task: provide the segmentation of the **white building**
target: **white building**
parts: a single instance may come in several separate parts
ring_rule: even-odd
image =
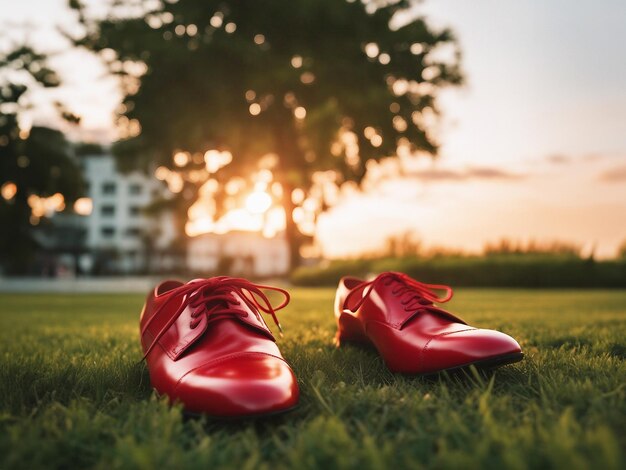
[[[232,231],[225,234],[205,234],[190,238],[187,245],[187,268],[193,272],[203,274],[209,274],[260,277],[280,276],[286,274],[289,269],[289,247],[284,237],[280,235],[273,238],[266,238],[256,232]]]
[[[161,182],[150,176],[138,171],[127,173],[118,172],[114,157],[108,153],[100,155],[91,155],[80,157],[87,188],[87,195],[92,201],[93,205],[91,214],[85,217],[86,244],[89,254],[84,256],[81,261],[83,270],[87,272],[101,271],[134,272],[148,269],[152,252],[167,249],[177,236],[173,213],[165,212],[156,216],[146,214],[145,209],[155,201],[169,194]]]

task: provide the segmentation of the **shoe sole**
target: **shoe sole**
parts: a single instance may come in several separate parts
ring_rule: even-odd
[[[507,365],[519,362],[525,357],[523,351],[518,353],[514,353],[497,356],[456,366],[449,368],[436,371],[417,374],[418,375],[427,377],[447,373],[454,373],[466,371],[472,367],[472,366],[480,370],[489,370],[501,367]]]
[[[183,416],[186,418],[196,419],[205,417],[215,421],[228,422],[234,422],[250,420],[265,419],[269,419],[290,413],[297,409],[300,405],[295,405],[295,406],[281,410],[277,410],[269,412],[264,412],[252,414],[232,416],[227,416],[213,415],[206,413],[188,411],[183,409]]]
[[[289,413],[295,410],[300,406],[297,404],[292,407],[274,411],[257,413],[245,415],[226,416],[218,415],[214,415],[207,413],[188,411],[183,408],[182,413],[184,418],[191,418],[195,419],[203,417],[218,421],[235,421],[261,419],[274,417]],[[153,392],[159,399],[163,396],[154,388],[152,388]]]
[[[434,376],[444,373],[450,373],[461,372],[468,369],[473,366],[481,370],[486,370],[493,369],[518,362],[524,359],[524,352],[517,352],[496,356],[467,363],[445,369],[438,370],[430,372],[416,373],[409,373],[397,372],[407,375],[414,375],[427,377]],[[380,354],[374,345],[368,342],[340,340],[336,335],[334,339],[334,344],[339,348],[349,345],[368,350],[374,350],[379,356]]]

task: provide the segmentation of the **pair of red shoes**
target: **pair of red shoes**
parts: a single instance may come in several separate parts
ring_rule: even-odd
[[[271,315],[277,327],[281,328],[275,313],[289,303],[289,293],[283,289],[255,284],[245,279],[226,277],[192,280],[186,284],[176,281],[164,281],[149,295],[140,318],[141,341],[152,384],[157,393],[168,396],[171,402],[181,402],[188,412],[224,417],[265,415],[287,411],[298,405],[299,392],[296,377],[280,352],[261,312]],[[335,301],[335,314],[338,325],[336,343],[357,342],[375,346],[391,371],[409,374],[428,374],[472,365],[492,367],[519,361],[523,356],[520,346],[513,338],[498,331],[473,328],[454,315],[433,304],[450,300],[453,290],[447,286],[426,284],[416,281],[401,273],[386,272],[369,282],[347,276],[340,281]],[[283,302],[274,308],[265,294],[265,289],[280,292],[284,297]],[[436,291],[444,291],[443,297],[438,297]]]

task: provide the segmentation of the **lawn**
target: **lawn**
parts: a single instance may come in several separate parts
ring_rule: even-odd
[[[152,394],[147,372],[140,360],[137,320],[143,298],[137,295],[0,295],[0,468],[238,468],[360,468],[565,468],[625,468],[626,439],[626,291],[567,291],[459,290],[450,308],[476,326],[497,328],[519,339],[527,355],[525,360],[487,375],[471,374],[422,378],[391,374],[374,352],[350,347],[336,349],[333,345],[332,289],[292,289],[293,302],[281,315],[286,337],[279,339],[281,350],[298,375],[302,393],[300,408],[290,414],[266,420],[231,422],[183,418],[178,407],[170,408]]]

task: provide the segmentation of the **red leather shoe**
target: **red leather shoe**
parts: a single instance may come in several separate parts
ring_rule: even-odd
[[[280,330],[280,326],[275,313],[289,302],[289,294],[283,289],[255,284],[245,279],[225,277],[193,280],[186,284],[176,281],[164,281],[148,297],[140,318],[141,342],[153,386],[157,393],[168,396],[171,402],[181,402],[187,412],[207,414],[218,417],[238,417],[279,413],[295,407],[298,401],[299,391],[296,379],[290,367],[282,357],[274,338],[260,312],[269,313]],[[274,290],[284,295],[284,301],[277,307],[272,306],[263,290]]]
[[[452,290],[449,286],[425,284],[412,279],[403,273],[387,272],[379,275],[373,281],[367,282],[351,277],[341,278],[335,301],[335,315],[339,326],[335,343],[356,342],[375,346],[391,371],[410,374],[428,374],[472,365],[490,367],[516,362],[524,357],[519,345],[513,338],[501,332],[471,327],[458,317],[434,305],[433,302],[446,302],[452,298]],[[436,291],[444,291],[444,296],[438,297]]]

